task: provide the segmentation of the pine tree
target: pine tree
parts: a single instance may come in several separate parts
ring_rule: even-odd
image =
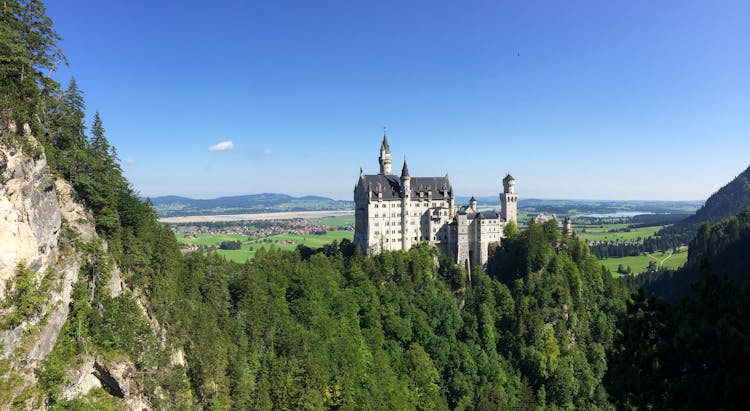
[[[10,111],[18,123],[32,123],[35,114],[39,114],[40,90],[57,84],[48,76],[60,63],[68,63],[57,43],[62,38],[53,30],[51,19],[47,16],[44,5],[38,0],[4,0],[0,14],[0,109]]]

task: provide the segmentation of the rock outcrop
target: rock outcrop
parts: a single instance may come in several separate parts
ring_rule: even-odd
[[[37,370],[54,348],[60,333],[68,319],[74,284],[78,281],[79,271],[87,260],[75,245],[93,241],[101,241],[103,250],[107,249],[106,243],[97,237],[92,213],[78,201],[76,192],[68,182],[52,175],[42,149],[32,136],[25,132],[25,144],[9,144],[11,126],[0,124],[0,323],[13,325],[0,327],[0,365],[5,370],[0,377],[0,411],[11,404],[2,402],[19,398],[27,398],[21,407],[28,409],[43,407],[43,399],[23,394],[37,385]],[[69,383],[62,391],[63,397],[68,400],[87,394],[91,389],[101,387],[119,400],[125,409],[150,410],[151,405],[134,378],[137,373],[134,363],[128,358],[102,361],[86,354],[77,370],[66,369],[66,379]],[[31,274],[33,291],[41,295],[31,313],[25,312],[22,320],[6,321],[18,308],[15,303],[18,286],[18,265],[26,266],[26,272]],[[128,291],[119,269],[114,264],[106,287],[113,298]],[[142,305],[145,315],[151,322],[156,332],[163,331]],[[175,362],[184,363],[183,352],[179,351]]]
[[[39,271],[54,264],[55,260],[62,219],[61,205],[56,193],[55,186],[44,156],[34,159],[19,149],[0,146],[0,212],[0,301],[6,292],[6,284],[12,277],[19,262],[25,261],[33,271]]]

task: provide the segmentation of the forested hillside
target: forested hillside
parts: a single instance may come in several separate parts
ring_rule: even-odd
[[[750,167],[749,167],[708,198],[703,206],[693,215],[680,222],[661,230],[658,234],[663,236],[680,238],[685,243],[693,237],[702,223],[706,222],[712,224],[728,217],[734,216],[738,214],[744,209],[750,206]]]
[[[243,409],[339,408],[344,409],[533,409],[537,406],[572,408],[609,408],[608,394],[600,382],[607,368],[606,356],[614,341],[616,316],[624,310],[625,292],[576,239],[562,239],[554,224],[546,224],[515,235],[507,252],[518,264],[517,276],[504,282],[475,269],[469,282],[465,272],[429,246],[418,246],[407,252],[388,252],[373,258],[360,256],[350,242],[314,250],[259,252],[252,263],[240,265],[196,254],[187,259],[187,271],[174,287],[186,292],[172,318],[181,324],[176,337],[185,340],[192,385],[203,404],[222,404]]]
[[[746,315],[750,307],[750,208],[738,216],[728,218],[710,227],[705,223],[690,245],[689,263],[683,268],[646,281],[645,290],[660,297],[647,297],[642,289],[628,305],[627,313],[618,326],[621,334],[610,362],[610,373],[607,380],[613,395],[623,407],[639,409],[744,409],[746,400],[747,375],[750,371],[750,316]],[[662,297],[671,298],[667,302]]]
[[[694,238],[690,241],[688,259],[687,264],[679,270],[662,272],[648,273],[628,280],[633,288],[644,286],[647,295],[653,295],[668,299],[676,299],[690,294],[694,291],[691,285],[702,278],[702,270],[701,265],[705,259],[719,277],[727,277],[738,284],[745,285],[750,283],[750,219],[750,207],[736,216],[729,217],[713,225],[706,223],[702,224]]]

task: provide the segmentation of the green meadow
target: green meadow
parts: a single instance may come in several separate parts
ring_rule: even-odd
[[[337,227],[349,225],[354,225],[355,221],[354,215],[349,216],[338,216],[324,217],[317,219],[311,220],[324,226],[331,227]]]
[[[253,258],[258,249],[263,248],[295,249],[299,245],[304,245],[313,249],[321,247],[334,241],[340,241],[344,239],[353,240],[353,231],[335,230],[322,235],[308,234],[304,235],[294,234],[282,234],[270,236],[255,240],[248,241],[247,236],[239,234],[199,234],[194,238],[185,238],[185,235],[181,234],[176,235],[178,242],[199,245],[218,245],[223,241],[241,241],[242,245],[240,250],[215,250],[218,254],[223,256],[228,260],[241,263]],[[331,224],[336,226],[339,224]]]
[[[624,268],[631,267],[632,273],[636,275],[646,271],[650,262],[652,261],[656,262],[657,266],[666,269],[676,269],[684,265],[687,260],[687,247],[681,247],[676,254],[671,251],[658,252],[636,256],[632,256],[617,258],[609,258],[600,260],[601,264],[611,271],[615,276],[620,276],[617,272],[618,267],[621,263]]]
[[[199,234],[194,238],[186,238],[186,234],[174,234],[179,243],[184,243],[201,246],[206,245],[218,245],[224,241],[236,241],[247,242],[248,236],[240,234]]]
[[[638,241],[642,242],[643,239],[654,236],[656,232],[660,230],[663,226],[656,226],[636,228],[632,228],[627,231],[621,231],[611,232],[608,230],[617,230],[626,229],[629,224],[606,224],[602,226],[590,226],[576,227],[574,223],[574,231],[579,238],[590,242],[599,241],[632,242]]]

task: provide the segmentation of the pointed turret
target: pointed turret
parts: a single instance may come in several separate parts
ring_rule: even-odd
[[[381,144],[379,161],[380,165],[380,175],[391,175],[391,167],[392,159],[388,142],[387,137],[384,132],[383,140]]]
[[[401,177],[409,177],[409,174],[408,167],[405,159],[403,165],[402,170]]]
[[[401,217],[402,249],[407,250],[411,247],[411,243],[414,227],[409,227],[409,217],[411,214],[410,210],[411,204],[411,191],[410,178],[407,164],[405,158],[400,179],[401,185]]]
[[[387,136],[384,131],[384,135],[383,140],[381,144],[381,151],[384,151],[390,154],[390,149],[389,144],[387,138]]]
[[[400,178],[402,191],[403,196],[409,198],[411,190],[410,183],[410,178],[407,164],[405,159],[404,161]]]

